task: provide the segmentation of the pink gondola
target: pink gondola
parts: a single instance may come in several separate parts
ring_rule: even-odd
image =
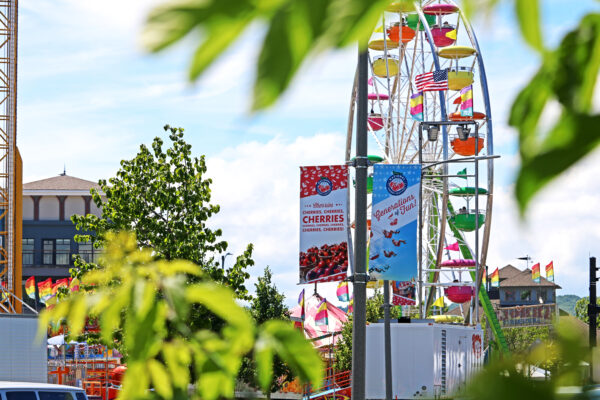
[[[473,288],[469,286],[452,286],[445,289],[445,296],[451,301],[455,303],[465,303],[471,300],[473,296],[474,292]]]
[[[449,46],[455,43],[455,34],[454,37],[448,34],[455,30],[454,26],[447,24],[441,26],[435,25],[431,28],[431,32],[434,43],[437,47],[444,47]]]
[[[382,93],[369,93],[368,95],[368,99],[371,100],[387,100],[389,99],[389,95]]]
[[[455,268],[468,267],[473,267],[476,265],[475,260],[465,259],[453,259],[451,260],[447,260],[443,261],[440,265],[443,267]]]

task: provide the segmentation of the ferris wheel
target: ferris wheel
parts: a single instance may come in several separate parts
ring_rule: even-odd
[[[421,164],[423,169],[420,220],[420,261],[418,302],[428,309],[442,287],[449,300],[461,303],[472,301],[481,284],[485,269],[491,225],[493,195],[493,136],[490,103],[483,60],[475,34],[458,6],[451,1],[432,1],[409,3],[405,1],[391,2],[368,42],[370,71],[368,101],[369,105],[368,128],[371,144],[377,148],[385,164]],[[355,79],[349,114],[346,153],[346,162],[352,157],[352,144],[357,87]],[[496,318],[486,293],[479,295],[488,318]],[[461,113],[466,97],[471,97],[471,109]]]

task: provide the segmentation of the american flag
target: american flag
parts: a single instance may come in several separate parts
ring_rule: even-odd
[[[444,69],[417,75],[415,79],[415,83],[418,91],[439,91],[448,89],[448,70]]]

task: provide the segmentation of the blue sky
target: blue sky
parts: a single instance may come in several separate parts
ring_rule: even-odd
[[[250,272],[256,277],[267,264],[274,270],[278,286],[285,291],[291,305],[297,294],[298,205],[297,194],[299,165],[342,163],[350,93],[355,69],[355,49],[319,55],[304,66],[286,96],[272,109],[254,116],[247,113],[255,59],[264,27],[254,25],[195,85],[186,82],[186,69],[191,48],[188,40],[160,56],[144,54],[139,44],[142,20],[156,1],[124,1],[85,2],[74,0],[39,0],[21,3],[19,32],[18,141],[24,160],[25,182],[61,173],[64,165],[70,175],[92,180],[113,176],[122,158],[132,158],[141,143],[150,143],[166,123],[185,128],[194,153],[207,155],[210,175],[214,178],[214,201],[223,207],[213,223],[222,228],[233,252],[239,253],[249,241],[254,243],[257,266]],[[496,163],[494,219],[489,258],[490,265],[499,266],[519,262],[514,259],[528,253],[543,264],[554,259],[557,282],[563,287],[562,293],[585,294],[588,252],[598,252],[600,218],[593,206],[600,203],[600,190],[595,183],[600,172],[600,158],[598,151],[542,193],[533,204],[527,223],[519,223],[511,197],[517,163],[515,132],[505,125],[512,98],[535,70],[539,58],[520,41],[511,8],[503,4],[491,17],[475,20],[474,27],[484,57],[492,103],[496,152],[503,157]],[[543,1],[544,37],[551,46],[587,12],[599,9],[595,1],[567,2]],[[545,116],[552,119],[552,105]],[[323,287],[323,293],[331,293],[331,288]]]

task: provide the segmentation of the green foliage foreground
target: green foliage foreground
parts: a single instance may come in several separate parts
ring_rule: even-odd
[[[150,248],[140,249],[135,235],[126,233],[109,233],[107,237],[106,253],[103,262],[104,268],[91,271],[82,277],[82,283],[95,288],[91,293],[78,292],[70,295],[57,304],[53,309],[44,311],[40,317],[40,333],[45,332],[48,322],[65,320],[73,337],[82,333],[87,316],[97,316],[100,323],[102,340],[109,345],[114,342],[114,332],[123,330],[122,342],[128,356],[126,373],[120,398],[125,400],[148,398],[158,396],[165,399],[187,399],[189,384],[195,384],[194,398],[209,400],[220,398],[233,398],[236,379],[244,356],[251,351],[254,355],[259,383],[264,390],[271,385],[273,357],[278,355],[303,382],[320,383],[323,375],[321,359],[308,341],[288,322],[271,320],[257,327],[249,313],[236,303],[233,291],[209,280],[195,283],[186,283],[188,275],[202,275],[200,267],[188,261],[155,260]],[[192,305],[202,305],[225,322],[219,333],[206,329],[193,330],[187,323]]]

